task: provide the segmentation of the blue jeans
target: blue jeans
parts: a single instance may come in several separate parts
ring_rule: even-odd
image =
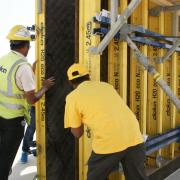
[[[30,112],[31,118],[30,125],[28,125],[28,126],[25,133],[23,141],[22,150],[22,151],[27,152],[31,149],[30,148],[29,144],[32,140],[33,142],[33,136],[35,132],[35,126],[36,128],[35,123],[35,108],[33,105]]]

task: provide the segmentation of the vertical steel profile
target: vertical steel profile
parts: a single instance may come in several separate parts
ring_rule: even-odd
[[[152,76],[148,74],[148,99],[147,118],[147,134],[150,136],[156,135],[158,133],[162,133],[162,122],[163,112],[162,114],[163,106],[163,91]],[[160,16],[149,16],[149,30],[155,32],[162,34],[164,34],[164,14],[165,13],[161,12]],[[157,69],[160,74],[163,74],[163,65],[161,64],[157,64],[155,63],[154,58],[161,57],[164,55],[164,50],[156,47],[148,47],[148,51],[149,63],[150,63]],[[148,161],[150,165],[155,165],[156,163],[155,159],[149,159],[149,161]],[[149,7],[150,9],[157,6],[153,3],[149,3]],[[161,150],[159,150],[158,155],[161,155]],[[157,152],[152,155],[157,156]]]
[[[180,100],[180,53],[176,53],[177,62],[176,69],[176,73],[177,73],[175,77],[176,81],[177,85],[176,83],[176,90],[177,96]],[[176,118],[175,122],[175,126],[179,125],[180,123],[180,113],[176,111],[176,115],[175,120]],[[179,24],[175,26],[174,31],[175,35],[177,33],[178,36],[180,36],[180,26]],[[180,11],[177,11],[176,18],[178,19],[175,19],[179,21],[180,16],[178,15],[180,15]],[[177,145],[175,149],[175,152],[179,152],[179,145]],[[176,22],[177,23],[175,20],[174,23]]]
[[[108,47],[108,82],[113,85],[116,90],[121,96],[124,100],[126,103],[127,95],[127,43],[125,42],[120,42],[119,40],[115,39],[113,39],[110,43]],[[118,11],[120,15],[121,14],[127,6],[127,2],[122,0],[120,2],[119,0],[120,7],[118,7]],[[117,14],[116,12],[115,14]]]
[[[39,13],[39,1],[36,1],[36,37],[35,48],[37,64],[36,72],[37,84],[37,89],[39,89],[42,87],[42,83],[44,79],[45,75],[45,25],[45,0],[41,0],[41,13]],[[42,180],[46,180],[46,141],[45,136],[46,138],[45,132],[46,134],[45,123],[45,97],[43,96],[36,104],[36,132],[37,152],[37,174],[39,179]]]
[[[133,51],[131,49],[130,60],[130,107],[135,114],[138,120],[140,125],[141,131],[144,134],[146,134],[146,129],[147,103],[147,71],[144,71],[144,67],[140,64],[138,62]],[[141,25],[145,28],[147,28],[148,24],[148,0],[144,0],[131,16],[131,24],[138,25],[142,24]],[[147,56],[147,46],[140,46],[140,49],[142,53],[146,56]]]
[[[177,54],[175,51],[174,54],[172,56],[172,69],[171,67],[172,75],[172,90],[174,94],[177,94],[177,83],[176,79],[177,75],[177,69],[178,71],[177,66],[178,66],[177,61]],[[172,27],[172,35],[176,37],[177,35],[178,37],[179,22],[178,17],[178,13],[176,10],[172,15],[171,21],[173,26]],[[176,112],[177,112],[176,108],[172,103],[171,106],[171,123],[170,128],[175,128],[176,124]],[[175,143],[172,143],[170,146],[170,158],[173,159],[175,155]],[[176,40],[175,38],[174,40]]]
[[[165,132],[171,128],[171,122],[174,120],[172,119],[174,115],[171,113],[175,113],[172,111],[172,107],[171,103],[170,98],[165,95],[167,94],[163,94],[163,124],[162,128],[163,132]],[[166,82],[167,82],[168,86],[172,88],[172,58],[171,56],[168,60],[163,63],[164,68],[163,73],[163,77]],[[172,23],[172,18],[173,16],[171,12],[165,12],[164,28],[164,34],[168,36],[170,36],[173,34]],[[162,149],[162,156],[166,158],[170,158],[170,146],[166,146],[168,147]],[[167,51],[168,50],[165,50],[165,54]]]
[[[94,27],[99,26],[93,22],[91,18],[100,12],[101,1],[99,0],[80,0],[79,3],[80,8],[79,9],[79,38],[79,63],[81,63],[85,65],[89,70],[91,79],[99,81],[100,79],[100,55],[90,55],[88,51],[89,47],[93,46],[97,46],[100,41],[100,37],[92,35],[92,31]],[[79,178],[80,180],[84,180],[86,179],[87,167],[87,161],[90,155],[91,151],[91,138],[87,136],[87,127],[85,127],[84,130],[85,131],[83,136],[80,140],[79,145]]]

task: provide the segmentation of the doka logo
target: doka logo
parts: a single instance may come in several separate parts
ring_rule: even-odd
[[[2,64],[1,66],[0,64],[0,72],[5,73],[7,72],[7,69],[3,68]]]

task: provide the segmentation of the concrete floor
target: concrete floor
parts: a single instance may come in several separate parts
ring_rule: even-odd
[[[163,180],[180,180],[180,169],[179,169],[176,171],[168,177]]]
[[[14,163],[13,164],[12,170],[12,174],[10,175],[8,180],[37,180],[33,177],[35,177],[37,172],[36,161],[36,157],[32,156],[34,155],[29,155],[28,158],[28,163],[24,164],[23,165],[20,161],[21,153],[21,147],[20,147],[15,159]]]
[[[10,175],[8,180],[36,180],[35,175],[36,177],[37,172],[36,159],[37,158],[32,155],[29,155],[28,158],[28,163],[24,164],[23,165],[20,161],[21,153],[21,145],[19,149],[19,150],[16,156],[12,169],[12,174]],[[172,174],[163,180],[180,180],[180,169],[179,169]]]

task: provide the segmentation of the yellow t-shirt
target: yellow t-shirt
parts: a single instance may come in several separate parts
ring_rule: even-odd
[[[66,128],[70,128],[68,127],[76,128],[80,127],[82,123],[88,126],[93,134],[92,141],[92,148],[95,153],[101,154],[105,154],[117,152],[124,150],[129,147],[142,143],[143,141],[138,122],[134,114],[123,101],[122,99],[111,85],[107,83],[101,82],[90,81],[86,81],[82,83],[73,91],[66,97],[65,115],[64,126]]]

